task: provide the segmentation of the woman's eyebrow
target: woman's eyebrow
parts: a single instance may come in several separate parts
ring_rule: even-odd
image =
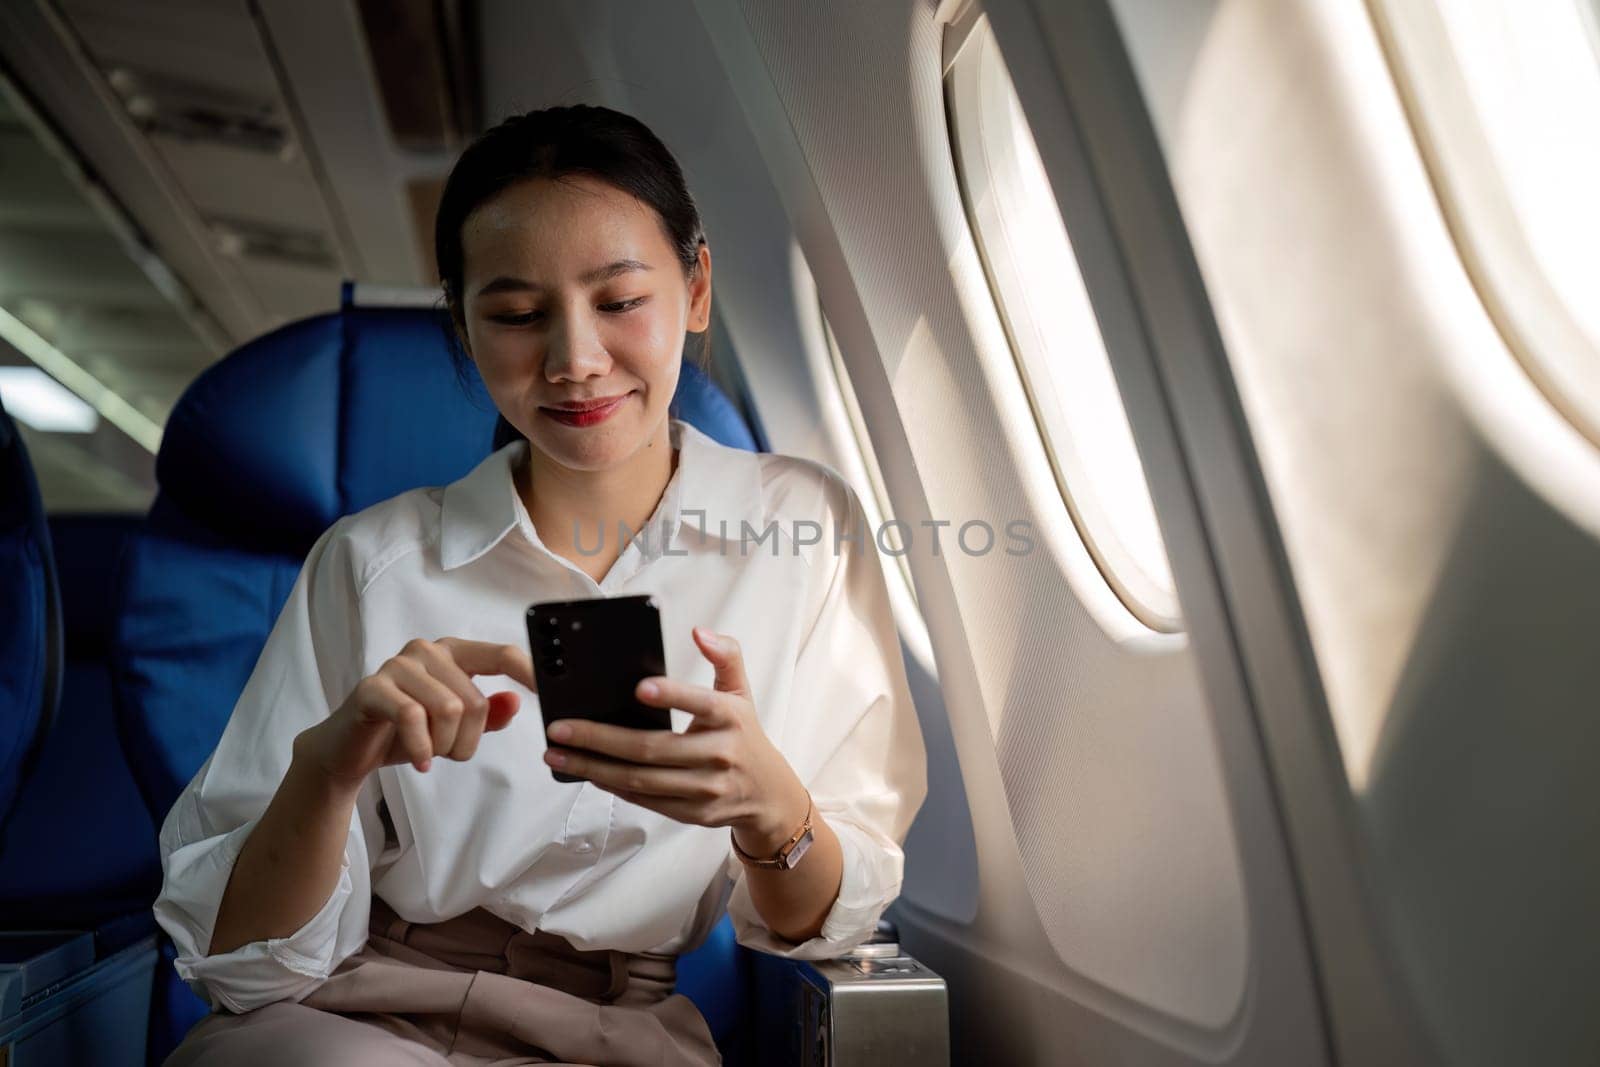
[[[580,282],[587,285],[609,280],[622,274],[634,271],[650,271],[654,268],[640,261],[632,259],[622,259],[586,272],[579,277]],[[542,291],[547,287],[542,284],[515,277],[502,275],[495,278],[480,288],[477,293],[478,297],[505,292]]]

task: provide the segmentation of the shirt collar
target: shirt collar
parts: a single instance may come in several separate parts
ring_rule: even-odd
[[[640,539],[653,556],[672,544],[680,527],[686,526],[709,539],[738,540],[742,523],[760,524],[763,507],[760,461],[758,455],[718,443],[685,421],[674,418],[669,421],[670,443],[679,450],[678,464],[655,516],[667,531],[666,541],[650,532]],[[469,473],[444,488],[440,523],[441,566],[447,571],[475,560],[517,529],[533,544],[541,543],[515,487],[512,472],[526,458],[527,441],[520,438],[489,455]]]

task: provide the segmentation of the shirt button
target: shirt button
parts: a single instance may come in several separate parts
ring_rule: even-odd
[[[577,853],[587,853],[592,850],[592,845],[586,841],[581,841],[574,846]]]

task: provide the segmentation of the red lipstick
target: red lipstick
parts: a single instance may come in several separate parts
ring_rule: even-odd
[[[543,414],[564,425],[579,427],[591,426],[603,421],[616,411],[631,393],[566,402],[556,406],[543,406],[539,409]]]

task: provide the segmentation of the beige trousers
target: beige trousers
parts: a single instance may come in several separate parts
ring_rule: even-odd
[[[244,1014],[216,1012],[197,1023],[164,1067],[286,1065],[297,1067],[366,1067],[372,1065],[503,1067],[526,1064],[585,1065],[589,1067],[705,1067],[722,1062],[703,1018],[690,1000],[674,993],[676,957],[574,949],[565,939],[539,930],[531,934],[481,909],[438,924],[411,924],[375,896],[368,943],[301,1002],[281,1001]]]

